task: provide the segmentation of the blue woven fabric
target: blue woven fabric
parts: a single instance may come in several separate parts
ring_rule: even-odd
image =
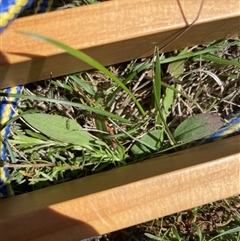
[[[26,8],[31,6],[31,4],[36,0],[4,0],[0,1],[0,32],[2,32],[19,14],[20,13]]]
[[[4,164],[7,160],[6,140],[8,136],[10,128],[10,125],[5,126],[9,119],[11,119],[14,113],[14,108],[16,107],[18,99],[9,97],[2,97],[0,101],[0,126],[1,130],[0,149],[0,159],[1,163],[0,170],[0,193],[3,197],[7,196],[7,189],[5,184],[7,179],[9,175],[8,170]],[[11,22],[13,20],[26,8],[30,7],[35,0],[0,0],[0,32],[2,32]],[[40,13],[48,11],[52,3],[52,0],[38,0],[38,6],[35,13]],[[11,93],[18,94],[21,92],[22,86],[18,86],[16,87],[8,88],[3,91],[6,94]]]
[[[206,139],[204,143],[207,143],[215,141],[219,139],[221,139],[235,135],[240,134],[240,113],[236,114],[238,115],[232,116],[232,118],[228,120],[227,119],[227,124],[223,127],[217,131],[213,134],[206,138],[204,139]]]

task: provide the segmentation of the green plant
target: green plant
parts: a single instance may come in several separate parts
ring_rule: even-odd
[[[17,121],[14,125],[12,138],[9,142],[8,149],[12,161],[8,166],[12,170],[9,182],[15,183],[15,190],[21,192],[18,185],[28,181],[35,189],[87,175],[114,167],[119,166],[178,149],[182,145],[204,137],[212,133],[224,124],[219,116],[211,114],[211,112],[220,112],[228,105],[232,104],[237,97],[238,89],[231,85],[231,81],[224,74],[219,81],[218,72],[225,66],[229,67],[233,79],[238,76],[239,58],[231,59],[222,59],[218,57],[228,48],[239,45],[239,41],[224,41],[214,43],[201,49],[185,49],[179,52],[177,56],[160,55],[157,49],[153,58],[142,62],[134,61],[121,73],[117,76],[99,63],[82,53],[54,40],[33,34],[23,33],[29,36],[47,42],[63,49],[69,53],[93,66],[109,85],[106,89],[102,90],[94,83],[93,72],[76,74],[51,80],[48,91],[50,95],[8,95],[22,98],[20,114],[10,122]],[[178,226],[173,226],[163,233],[145,234],[150,238],[157,240],[182,240],[183,235],[179,231]],[[119,97],[124,97],[131,109],[131,113],[113,108]],[[193,224],[195,231],[194,240],[211,240],[196,224]],[[187,66],[188,61],[193,67],[198,66],[200,62],[203,69],[190,70]],[[165,76],[164,67],[167,63],[169,67],[169,76]],[[44,103],[44,115],[36,103]],[[236,229],[231,229],[235,232],[222,233],[228,235],[235,233]],[[62,97],[57,99],[52,97],[57,94]],[[216,241],[222,236],[215,236]],[[144,76],[141,82],[139,76]],[[208,102],[207,97],[213,100]],[[149,77],[150,70],[153,74]],[[212,70],[206,70],[211,66]],[[204,95],[206,90],[208,95]],[[208,129],[204,128],[207,124]]]

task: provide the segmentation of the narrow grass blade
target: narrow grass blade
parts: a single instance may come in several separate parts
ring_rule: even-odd
[[[70,79],[71,79],[80,86],[88,93],[93,96],[95,95],[95,92],[91,86],[87,83],[78,77],[79,76],[74,75],[70,75]]]
[[[1,93],[0,92],[0,96],[4,96],[15,97],[25,99],[27,99],[39,101],[43,101],[65,105],[81,108],[81,109],[96,113],[107,117],[110,118],[118,120],[124,123],[131,124],[131,121],[128,120],[119,116],[103,110],[85,105],[69,101],[60,100],[54,99],[38,96],[31,96],[20,94],[15,94],[7,93],[9,94]]]
[[[27,32],[23,32],[19,31],[19,33],[20,33],[27,36],[41,41],[46,42],[64,50],[71,55],[79,59],[88,64],[94,68],[100,71],[106,75],[110,78],[124,90],[132,99],[138,108],[141,113],[141,114],[145,116],[145,112],[140,104],[137,100],[133,93],[112,73],[110,71],[97,61],[91,57],[81,51],[79,51],[58,41],[52,39],[44,36],[40,36],[40,35]]]
[[[156,102],[160,103],[161,93],[161,67],[159,55],[159,51],[157,47],[156,51],[156,55],[155,72],[154,85],[155,90],[154,93],[155,93],[154,96],[154,104],[156,110],[157,108],[157,104]],[[160,124],[159,122],[158,124]]]
[[[54,81],[52,79],[51,84],[52,84],[56,86],[65,89],[63,90],[73,91],[73,88],[70,86],[66,84],[64,84],[60,82]]]
[[[240,227],[236,227],[236,228],[231,229],[220,234],[209,240],[210,241],[215,240],[217,238],[228,234],[237,233],[237,232],[240,233]]]
[[[179,60],[175,62],[169,64],[169,74],[174,78],[179,79],[179,77],[183,74],[184,70],[184,60]],[[167,88],[166,89],[165,94],[163,99],[163,103],[164,113],[163,115],[166,120],[166,116],[169,110],[169,109],[173,103],[175,94],[173,89]],[[177,56],[179,56],[183,55],[187,53],[187,49],[185,49]],[[174,89],[174,85],[170,85],[173,87]]]
[[[156,123],[159,127],[161,125],[162,119],[161,121],[161,116],[164,116],[164,114],[160,115],[160,108],[161,92],[162,87],[161,86],[161,66],[159,54],[159,50],[160,49],[156,48],[156,52],[155,57],[156,55],[155,69],[155,73],[153,85],[153,100],[154,104],[155,112],[157,112],[156,119]],[[159,139],[162,143],[164,136],[164,132],[161,132],[160,136],[159,134]]]
[[[149,233],[144,233],[145,236],[154,241],[154,240],[158,241],[162,241],[162,239],[156,236]]]
[[[222,65],[237,66],[240,66],[240,58],[237,58],[230,60],[223,59],[212,55],[202,55],[201,58],[207,61],[211,61]]]

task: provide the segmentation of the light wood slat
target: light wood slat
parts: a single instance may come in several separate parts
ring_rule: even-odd
[[[1,241],[17,240],[22,241],[45,241],[60,240],[71,241],[109,232],[197,206],[235,195],[240,194],[240,135],[228,139],[197,147],[172,154],[159,157],[136,164],[131,165],[76,180],[18,196],[0,201],[0,213]]]
[[[18,19],[0,36],[0,73],[1,75],[0,88],[31,82],[50,77],[50,75],[54,76],[58,76],[84,70],[91,68],[90,67],[52,46],[15,33],[16,30],[19,30],[41,34],[58,40],[78,49],[81,49],[105,65],[117,63],[152,54],[155,45],[161,47],[175,37],[177,32],[186,26],[181,12],[177,0],[115,0],[107,2],[79,8],[53,12],[41,15]],[[205,0],[201,14],[196,25],[173,43],[162,51],[167,51],[197,44],[200,44],[229,36],[240,35],[239,30],[240,13],[239,8],[239,0],[217,0]],[[195,0],[193,5],[193,0],[180,0],[185,17],[190,24],[196,17],[202,0]]]

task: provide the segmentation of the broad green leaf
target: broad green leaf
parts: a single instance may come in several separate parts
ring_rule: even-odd
[[[146,143],[148,146],[152,146],[155,149],[160,147],[160,137],[162,133],[162,130],[153,130],[143,136],[140,140],[142,143]],[[151,151],[149,148],[142,144],[138,142],[137,142],[132,146],[131,151],[132,153],[136,155],[140,155],[150,153]]]
[[[222,126],[223,126],[224,122],[222,121],[220,117],[214,114],[203,113],[188,118],[179,125],[174,132],[173,135],[174,136],[176,141],[188,142],[200,139],[204,137],[213,133]]]
[[[57,115],[52,115],[37,113],[33,113],[35,114],[28,114],[23,117],[31,126],[39,131],[45,135],[53,139],[61,142],[74,144],[82,146],[89,146],[91,141],[95,140],[77,123],[77,122],[66,117],[64,117]]]

